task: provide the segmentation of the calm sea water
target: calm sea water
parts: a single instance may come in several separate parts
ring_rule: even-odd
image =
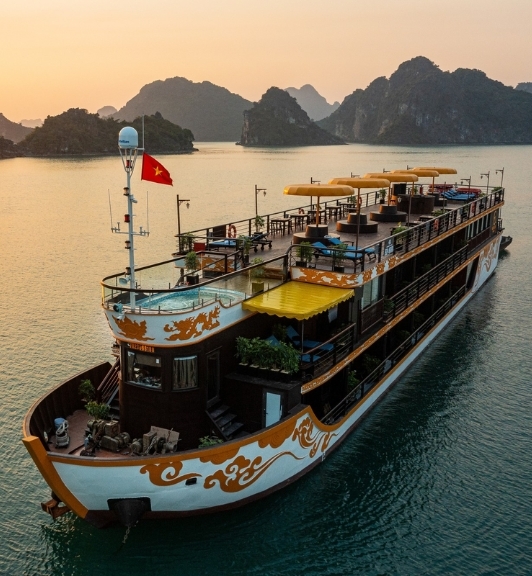
[[[127,265],[123,237],[110,234],[109,191],[114,221],[122,220],[124,175],[119,158],[42,160],[18,159],[0,161],[0,275],[5,285],[0,300],[0,492],[0,574],[54,575],[193,574],[299,575],[532,574],[532,246],[529,239],[532,216],[528,170],[532,146],[403,148],[354,145],[325,148],[247,150],[229,143],[198,144],[198,154],[160,158],[174,177],[174,188],[140,183],[138,166],[133,182],[139,224],[146,224],[146,190],[149,194],[150,238],[136,241],[138,264],[166,259],[174,249],[176,192],[191,202],[189,211],[182,207],[182,229],[192,229],[254,215],[254,184],[268,191],[259,197],[259,212],[266,213],[294,206],[294,200],[281,195],[285,185],[373,171],[419,165],[454,165],[462,176],[485,185],[479,174],[491,171],[490,185],[501,183],[494,170],[503,168],[507,192],[504,222],[514,241],[489,283],[349,439],[316,470],[292,486],[260,502],[226,514],[138,525],[123,545],[125,530],[119,526],[101,531],[69,516],[53,523],[38,506],[50,493],[20,441],[22,418],[31,404],[48,388],[88,366],[109,358],[111,339],[100,306],[99,280]]]

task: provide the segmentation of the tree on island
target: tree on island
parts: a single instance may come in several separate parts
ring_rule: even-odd
[[[90,114],[85,109],[73,108],[55,117],[47,117],[42,126],[34,129],[20,144],[20,149],[32,155],[61,155],[102,154],[115,153],[117,149],[117,136],[121,129],[128,124],[134,126],[141,136],[142,130],[142,121],[139,117],[133,123],[120,122],[110,118],[102,118],[97,114]],[[161,114],[157,114],[145,117],[145,141],[150,151],[155,153],[168,152],[193,152],[193,135],[191,131],[180,127],[163,118]]]

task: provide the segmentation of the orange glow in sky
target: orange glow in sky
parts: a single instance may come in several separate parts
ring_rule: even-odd
[[[532,44],[529,27],[532,20],[532,0],[344,0],[270,0],[266,1],[222,0],[165,0],[113,2],[98,0],[83,2],[68,0],[20,0],[3,5],[0,26],[3,48],[0,52],[0,111],[12,121],[58,114],[71,107],[85,108],[92,112],[105,105],[120,107],[137,94],[142,86],[153,81],[178,76],[197,82],[207,80],[251,100],[258,100],[270,86],[284,87],[311,84],[330,102],[340,101],[357,88],[364,88],[376,77],[390,75],[401,62],[420,55],[428,57],[442,69],[475,68],[482,70],[491,78],[513,86],[520,82],[532,81]]]

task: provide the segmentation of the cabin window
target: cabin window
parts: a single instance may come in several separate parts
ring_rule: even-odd
[[[362,309],[370,306],[379,300],[380,296],[380,277],[378,277],[364,284],[363,289],[363,296],[361,301]]]
[[[198,386],[197,370],[197,356],[186,357],[174,358],[173,390],[177,390],[195,388]]]
[[[128,350],[127,355],[127,381],[143,386],[156,389],[161,389],[161,358],[157,356],[140,353]]]

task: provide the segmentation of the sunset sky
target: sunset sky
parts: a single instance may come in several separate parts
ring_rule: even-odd
[[[390,75],[400,63],[418,55],[427,56],[443,70],[454,70],[459,67],[482,69],[489,77],[510,85],[532,80],[531,0],[308,0],[270,0],[266,1],[234,0],[160,0],[123,2],[62,0],[20,0],[3,4],[0,24],[2,47],[0,54],[0,112],[13,121],[56,115],[71,107],[87,108],[92,113],[106,104],[121,108],[142,86],[155,80],[178,76],[197,82],[207,80],[251,100],[258,100],[270,86],[287,87],[310,83],[330,102],[341,100],[357,88],[365,88],[374,77]]]

